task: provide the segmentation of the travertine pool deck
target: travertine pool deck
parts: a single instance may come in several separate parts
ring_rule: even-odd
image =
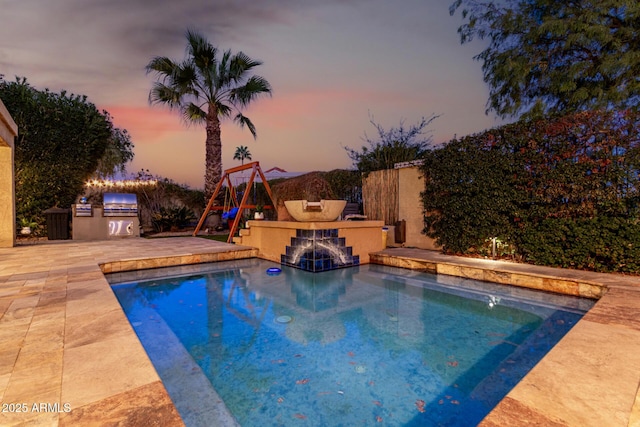
[[[0,425],[85,426],[117,425],[122,426],[179,426],[183,424],[164,387],[102,273],[252,257],[258,253],[255,249],[198,238],[166,238],[162,239],[134,239],[82,243],[64,242],[21,246],[0,250],[0,410]]]
[[[257,249],[190,237],[161,239],[135,239],[80,243],[67,241],[28,245],[0,250],[0,425],[87,426],[95,425],[148,426],[177,426],[184,425],[102,273],[252,257],[256,256]],[[508,395],[483,422],[483,426],[553,425],[564,426],[640,426],[640,400],[637,396],[640,377],[640,278],[538,267],[505,262],[444,256],[436,252],[401,248],[383,250],[372,257],[376,262],[461,276],[601,298],[595,306],[535,368]]]

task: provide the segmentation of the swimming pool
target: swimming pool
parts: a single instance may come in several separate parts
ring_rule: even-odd
[[[119,300],[187,426],[210,425],[311,425],[326,426],[389,425],[476,425],[594,304],[590,300],[370,264],[315,274],[283,266],[280,275],[268,275],[265,270],[276,265],[266,260],[245,260],[107,276]]]

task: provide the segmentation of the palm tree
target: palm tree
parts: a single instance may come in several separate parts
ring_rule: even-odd
[[[154,57],[146,67],[147,73],[155,73],[157,78],[149,94],[149,104],[165,104],[181,113],[186,123],[205,124],[206,130],[206,167],[204,191],[208,200],[222,176],[222,165],[221,120],[233,116],[233,121],[241,127],[246,126],[256,139],[256,128],[250,119],[242,114],[242,110],[261,95],[271,95],[271,87],[268,81],[262,77],[250,74],[253,68],[263,63],[252,59],[242,52],[233,54],[228,49],[220,55],[218,49],[200,34],[189,29],[186,33],[187,43],[187,56],[182,62],[177,62],[165,57]]]
[[[248,147],[244,146],[240,145],[242,146],[237,147],[233,158],[235,160],[241,160],[241,165],[243,165],[244,159],[252,160],[252,158],[251,154],[248,149]]]

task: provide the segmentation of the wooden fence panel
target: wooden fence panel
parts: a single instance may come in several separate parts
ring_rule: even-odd
[[[398,195],[399,181],[399,171],[395,169],[372,171],[363,181],[362,189],[364,214],[370,220],[383,220],[385,224],[392,225],[398,220],[399,212],[399,199]]]

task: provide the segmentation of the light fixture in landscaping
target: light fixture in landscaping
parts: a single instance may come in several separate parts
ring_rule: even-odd
[[[497,250],[497,237],[492,237],[491,239],[490,237],[492,248],[492,258],[494,259],[496,258]]]

